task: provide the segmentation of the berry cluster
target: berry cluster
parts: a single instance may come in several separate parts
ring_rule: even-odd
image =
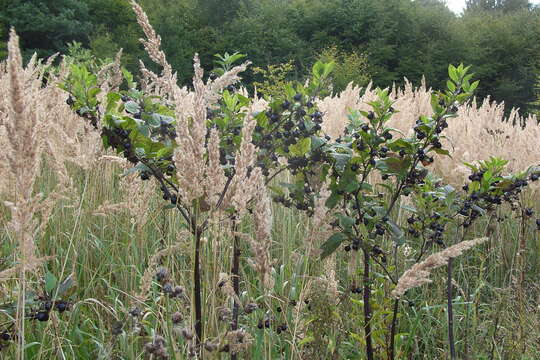
[[[8,347],[11,341],[15,340],[16,334],[13,330],[13,325],[15,324],[11,324],[10,327],[0,332],[0,351],[5,348]]]
[[[475,219],[483,215],[484,210],[492,210],[496,205],[500,205],[504,202],[512,204],[518,203],[519,195],[525,187],[529,185],[529,180],[534,181],[538,181],[538,173],[531,173],[528,178],[500,178],[490,182],[490,185],[487,190],[479,190],[476,184],[485,182],[484,176],[488,169],[480,169],[473,172],[469,177],[471,183],[463,185],[463,190],[468,191],[468,195],[464,200],[461,207],[457,212],[466,218],[462,224],[465,227],[469,227]],[[523,214],[526,216],[533,216],[533,209],[524,209]],[[478,189],[472,192],[471,189]]]
[[[145,352],[150,355],[157,359],[168,359],[169,355],[165,346],[166,342],[163,336],[155,335],[151,342],[147,342],[144,346]]]
[[[58,312],[58,313],[62,313],[71,309],[71,303],[67,301],[61,300],[57,300],[53,301],[46,296],[40,296],[38,300],[39,307],[30,312],[28,316],[30,320],[37,320],[41,322],[45,322],[49,320],[50,316],[50,312],[54,310]]]
[[[162,292],[171,298],[180,298],[185,296],[185,290],[182,286],[178,285],[175,286],[170,280],[170,276],[168,271],[164,268],[159,268],[155,275],[157,281],[161,286]]]
[[[129,136],[131,132],[130,130],[126,130],[118,127],[111,129],[104,127],[102,129],[102,136],[108,140],[109,145],[118,151],[122,151],[125,158],[130,162],[136,164],[140,161],[135,153],[132,142]]]

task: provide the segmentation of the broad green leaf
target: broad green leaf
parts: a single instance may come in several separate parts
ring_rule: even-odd
[[[322,251],[321,255],[321,259],[323,259],[332,254],[341,244],[347,237],[344,233],[339,232],[334,234],[327,239],[325,243],[322,244],[320,248]]]
[[[292,155],[297,156],[303,156],[310,151],[311,147],[311,138],[303,138],[295,144],[289,146],[289,150]]]
[[[58,280],[57,279],[54,274],[50,273],[52,272],[47,272],[44,277],[45,283],[45,289],[48,294],[51,294],[54,289],[56,288]]]
[[[393,174],[402,175],[407,171],[411,164],[411,158],[396,158],[390,157],[384,159],[378,160],[376,164],[376,168],[384,172]]]
[[[405,240],[404,238],[404,234],[402,230],[394,221],[390,220],[389,219],[388,223],[390,226],[390,231],[392,235],[393,240],[397,245],[401,245],[403,244]]]
[[[352,155],[348,154],[342,154],[333,152],[329,154],[334,158],[336,162],[335,166],[339,171],[343,171],[345,167],[348,163]]]
[[[453,81],[456,83],[460,82],[459,81],[459,78],[457,73],[457,69],[452,65],[450,64],[448,68],[448,74],[452,81]]]
[[[140,107],[136,102],[132,101],[127,101],[124,105],[126,111],[132,114],[136,114],[140,112],[141,108]]]
[[[454,92],[456,90],[456,86],[453,81],[449,80],[447,80],[447,86],[448,90],[451,90],[449,91]]]
[[[438,154],[443,155],[450,157],[451,157],[450,152],[447,150],[439,148],[434,148],[434,147],[430,149]]]
[[[341,196],[335,193],[331,193],[333,194],[326,200],[325,206],[330,209],[334,208],[337,205],[341,198]]]
[[[340,225],[345,231],[350,232],[350,231],[355,223],[355,219],[351,217],[341,214],[336,215],[336,217],[338,217]]]

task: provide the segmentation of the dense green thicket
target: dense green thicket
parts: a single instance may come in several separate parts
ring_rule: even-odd
[[[417,82],[424,74],[431,86],[442,87],[448,63],[469,63],[481,82],[478,94],[483,97],[487,95],[528,112],[535,110],[534,84],[540,67],[540,9],[529,4],[527,0],[469,0],[463,16],[456,16],[440,0],[309,0],[176,0],[139,0],[163,39],[164,49],[183,82],[191,76],[191,58],[196,51],[200,54],[203,63],[210,67],[213,54],[237,51],[247,54],[256,67],[295,61],[294,77],[302,77],[325,49],[335,45],[341,54],[367,54],[370,74],[377,86],[387,86],[406,77]],[[127,0],[0,0],[0,36],[6,37],[8,26],[15,26],[21,37],[27,57],[36,50],[41,57],[66,49],[66,43],[75,40],[90,48],[97,57],[112,57],[119,48],[123,48],[125,65],[133,71],[137,67],[136,58],[145,57],[138,40],[141,34]],[[258,80],[256,75],[248,74],[248,81]],[[0,46],[0,56],[5,55]]]

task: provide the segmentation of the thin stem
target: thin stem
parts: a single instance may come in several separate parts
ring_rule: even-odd
[[[489,360],[493,360],[494,359],[494,355],[496,344],[496,339],[500,316],[498,311],[496,317],[495,321],[493,334],[492,339],[493,339],[492,344],[490,351],[490,353]]]
[[[391,327],[390,340],[390,344],[388,358],[390,360],[394,360],[395,356],[395,336],[397,325],[397,318],[399,306],[399,299],[395,299],[394,302],[393,307],[392,320]]]
[[[521,351],[524,352],[526,347],[524,339],[524,319],[526,318],[525,309],[526,297],[524,285],[527,267],[526,264],[526,219],[525,210],[522,204],[521,205],[520,231],[519,233],[519,247],[517,253],[517,265],[519,273],[518,278],[518,287],[519,309],[519,314],[520,322],[519,329],[520,339],[522,347]]]
[[[196,343],[200,353],[200,359],[202,359],[203,353],[200,347],[201,342],[203,338],[202,314],[201,291],[201,283],[200,260],[200,249],[202,232],[197,229],[195,231],[195,244],[194,269],[194,297],[195,317],[195,321]]]
[[[363,289],[364,313],[364,328],[365,334],[366,350],[367,360],[373,360],[374,356],[372,340],[371,333],[371,322],[372,312],[370,304],[370,295],[371,291],[370,280],[370,257],[369,250],[364,247],[363,249],[364,259]]]
[[[239,241],[239,237],[236,235],[237,231],[237,224],[233,222],[233,227],[235,235],[234,237],[233,248],[232,280],[234,292],[236,296],[234,300],[232,318],[231,326],[231,330],[234,331],[238,329],[238,322],[240,305],[238,302],[240,292],[239,291],[239,262],[240,256]],[[231,360],[237,360],[237,353],[231,353]]]
[[[25,308],[26,286],[26,275],[25,277],[26,269],[25,267],[26,263],[26,258],[21,262],[22,264],[20,272],[20,290],[18,299],[17,312],[17,324],[18,338],[17,355],[17,359],[21,360],[25,360]]]
[[[455,344],[453,328],[453,308],[452,299],[453,301],[452,292],[452,266],[453,260],[451,257],[448,262],[447,269],[447,302],[448,312],[447,310],[448,316],[448,337],[450,352],[450,360],[456,360],[456,355]]]
[[[283,171],[287,169],[287,167],[283,167],[277,171],[267,179],[266,178],[265,185],[268,185],[272,179],[273,179],[279,174],[283,172]]]

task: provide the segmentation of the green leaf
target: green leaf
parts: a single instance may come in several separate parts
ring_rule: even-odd
[[[448,68],[448,73],[450,78],[456,83],[460,82],[459,81],[458,74],[457,75],[457,70],[454,66],[450,64]]]
[[[471,93],[475,91],[475,90],[478,86],[479,85],[479,81],[478,80],[474,82],[470,85],[469,92],[471,92]]]
[[[136,114],[140,112],[141,108],[140,107],[136,102],[132,101],[127,101],[124,106],[126,111],[132,114]]]
[[[351,158],[351,154],[342,154],[333,152],[329,154],[334,158],[336,162],[335,166],[339,171],[343,171],[345,167],[348,163]]]
[[[336,233],[331,236],[322,244],[320,248],[322,251],[321,255],[321,259],[323,259],[327,257],[333,253],[341,244],[347,237],[344,233],[338,232],[340,233]]]
[[[62,297],[69,296],[69,294],[73,291],[76,284],[75,280],[73,278],[73,274],[71,274],[67,277],[66,277],[64,281],[59,284],[58,289],[57,295],[58,297]]]
[[[378,160],[376,164],[376,168],[386,173],[390,173],[399,175],[403,175],[407,171],[411,164],[411,158],[396,158],[390,157],[384,159]]]
[[[313,66],[312,68],[312,72],[315,77],[321,77],[322,73],[323,75],[324,67],[324,63],[320,61],[317,61]]]
[[[397,245],[401,245],[405,242],[404,234],[402,230],[394,221],[390,220],[389,219],[388,223],[390,226],[390,231],[392,235],[392,237],[394,241]]]
[[[107,101],[106,112],[110,112],[111,110],[117,106],[117,102],[121,99],[121,95],[120,94],[111,92],[107,94]]]
[[[328,63],[324,65],[324,69],[323,72],[322,77],[326,77],[332,72],[335,67],[335,62],[331,61],[333,62]]]
[[[289,146],[289,150],[292,155],[297,156],[303,156],[310,151],[311,147],[311,138],[303,138],[295,144]]]
[[[350,231],[355,223],[355,219],[351,217],[341,214],[337,214],[336,217],[338,217],[340,225],[345,231],[350,232]]]
[[[48,294],[52,294],[52,291],[56,288],[58,280],[57,279],[54,274],[50,273],[52,272],[47,272],[44,277],[45,283],[45,289]]]
[[[155,158],[164,158],[169,156],[172,155],[173,151],[173,148],[171,147],[165,147],[156,152]]]
[[[451,156],[448,150],[443,149],[439,148],[432,148],[431,150],[438,154],[443,155],[450,157],[451,157]]]
[[[338,203],[341,199],[341,196],[336,193],[332,193],[332,194],[326,201],[325,206],[330,209],[334,208]]]
[[[128,86],[128,89],[131,89],[136,87],[136,85],[134,81],[132,73],[127,70],[128,69],[122,68],[121,70],[126,81]]]

